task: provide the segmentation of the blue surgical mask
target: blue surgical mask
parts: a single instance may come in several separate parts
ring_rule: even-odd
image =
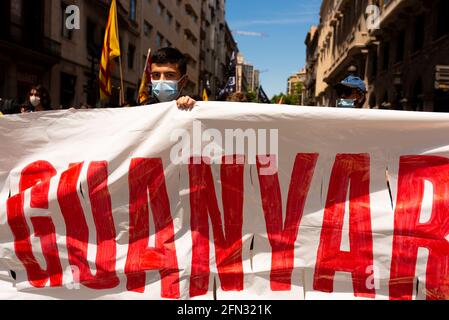
[[[337,108],[355,108],[355,100],[351,99],[338,99],[336,103]]]
[[[154,96],[161,102],[168,102],[174,100],[178,97],[179,93],[178,85],[179,81],[178,81],[159,80],[161,81],[152,81],[152,91]]]

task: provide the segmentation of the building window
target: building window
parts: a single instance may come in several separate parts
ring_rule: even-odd
[[[396,43],[397,47],[396,48],[396,57],[395,62],[397,63],[403,61],[404,57],[405,49],[406,33],[405,31],[401,31],[398,36]]]
[[[95,49],[100,46],[100,41],[101,43],[100,37],[98,34],[98,30],[99,30],[97,25],[92,19],[88,18],[87,20],[86,29],[86,44],[88,49],[90,50]],[[103,30],[102,34],[104,39],[104,36],[105,30]]]
[[[135,46],[132,45],[132,44],[129,44],[128,49],[128,67],[130,70],[134,69],[135,50]]]
[[[71,40],[73,35],[73,30],[67,28],[66,26],[66,22],[68,15],[66,12],[68,5],[64,3],[61,3],[61,14],[62,18],[61,23],[61,36],[66,39]]]
[[[17,0],[9,2],[11,6],[10,8],[11,18],[11,23],[22,25],[23,5],[22,0]]]
[[[146,20],[144,23],[144,35],[148,37],[152,36],[151,35],[151,33],[153,28]]]
[[[73,106],[75,94],[76,82],[76,77],[66,73],[61,73],[60,76],[60,104],[61,104],[63,108],[67,109]]]
[[[424,14],[422,15],[417,17],[415,22],[414,33],[415,37],[414,38],[413,52],[421,51],[424,45],[425,27],[425,18]]]
[[[136,102],[136,90],[133,88],[128,87],[126,90],[126,92],[125,99],[127,104],[134,105]]]
[[[130,0],[129,18],[132,21],[136,21],[136,0]]]
[[[169,12],[167,10],[166,16],[166,20],[167,24],[171,25],[173,19],[173,15]]]
[[[449,34],[449,24],[447,20],[447,14],[449,11],[449,1],[445,0],[440,0],[438,7],[438,11],[437,26],[436,38],[438,39],[445,35]]]
[[[384,44],[383,51],[383,59],[382,68],[383,70],[387,70],[389,66],[390,62],[390,44],[391,43],[387,42]]]
[[[194,10],[190,4],[186,4],[185,8],[186,14],[190,16],[195,23],[197,22],[198,18]]]
[[[165,9],[164,4],[163,6],[161,2],[159,2],[158,5],[157,10],[157,14],[160,16],[162,16],[164,12]]]
[[[156,43],[158,47],[161,47],[163,43],[164,37],[159,33],[157,33],[156,39]]]
[[[176,32],[179,33],[180,33],[181,27],[180,23],[178,22],[176,22]]]
[[[197,39],[189,29],[185,29],[185,39],[189,41],[194,45],[198,44],[197,43]]]

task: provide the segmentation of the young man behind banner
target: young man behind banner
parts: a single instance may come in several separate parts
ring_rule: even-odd
[[[166,102],[176,100],[178,108],[182,110],[191,110],[197,101],[188,96],[182,96],[182,93],[188,81],[187,68],[187,59],[179,50],[169,47],[158,50],[151,58],[151,95],[148,95],[148,99],[139,102],[142,104],[153,104],[161,102]]]

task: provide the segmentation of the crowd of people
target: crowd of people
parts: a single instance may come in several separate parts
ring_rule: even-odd
[[[41,85],[37,85],[32,87],[28,93],[26,101],[22,102],[13,99],[11,100],[6,100],[0,99],[0,112],[3,114],[13,114],[44,111],[52,110],[51,101],[49,93],[47,89]]]
[[[33,112],[46,111],[58,109],[67,109],[71,108],[78,109],[92,109],[93,107],[87,104],[82,104],[78,106],[73,106],[61,107],[56,108],[52,106],[50,95],[48,91],[45,87],[41,85],[32,86],[29,92],[28,92],[26,100],[22,102],[16,99],[4,99],[0,98],[0,115],[8,115]]]
[[[181,52],[173,48],[163,48],[156,52],[152,57],[151,92],[149,100],[144,103],[145,105],[176,100],[179,109],[186,110],[191,110],[199,99],[194,99],[189,96],[183,96],[182,94],[188,81],[187,68],[187,59]],[[6,100],[0,99],[0,113],[5,115],[12,114],[53,110],[50,97],[48,90],[41,85],[31,87],[25,102],[21,102],[16,100]],[[75,109],[88,109],[92,108],[91,106],[84,104]],[[129,103],[122,106],[131,106]]]
[[[183,96],[183,92],[188,81],[187,66],[187,59],[179,50],[170,47],[160,49],[152,56],[151,73],[151,91],[148,95],[148,100],[141,103],[145,105],[176,100],[178,108],[182,110],[192,110],[199,99],[197,97]],[[22,102],[15,100],[4,100],[0,99],[0,114],[13,114],[53,110],[50,97],[48,90],[41,85],[32,86],[27,96],[26,101]],[[335,88],[338,98],[336,106],[345,108],[360,108],[365,101],[366,89],[364,82],[358,77],[351,75],[336,86]],[[236,92],[238,93],[232,93],[226,97],[226,101],[239,102],[249,102],[248,96],[244,93]],[[90,109],[90,106],[84,104],[76,109]]]

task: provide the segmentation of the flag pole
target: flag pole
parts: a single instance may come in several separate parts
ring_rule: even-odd
[[[149,90],[148,85],[149,87],[149,82],[151,82],[151,75],[152,74],[148,75],[148,68],[151,68],[151,62],[150,64],[151,56],[151,48],[149,48],[145,63],[145,66],[142,74],[142,78],[139,86],[138,99],[138,103],[141,104],[144,102],[147,102],[150,97],[151,92]],[[146,97],[147,99],[148,100],[144,101],[143,101]]]
[[[120,106],[123,106],[124,102],[124,87],[123,74],[122,61],[121,57],[122,53],[121,51],[119,57],[120,76],[121,81],[120,92],[120,103],[119,101]],[[120,41],[118,23],[118,9],[116,6],[116,20],[115,18],[116,23],[117,37],[120,47]]]
[[[144,75],[148,67],[148,64],[151,53],[151,48],[148,49],[147,57],[144,70]]]

